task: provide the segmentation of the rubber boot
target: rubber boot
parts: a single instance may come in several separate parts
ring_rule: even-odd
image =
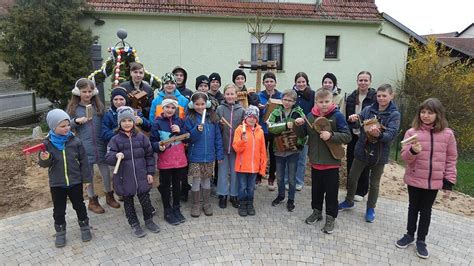
[[[66,244],[66,223],[65,223],[61,225],[59,225],[55,224],[54,226],[56,231],[55,246],[59,248],[60,247],[64,247]]]
[[[200,198],[201,196],[200,191],[191,191],[192,206],[191,211],[191,216],[194,217],[199,217],[201,213],[200,202]]]
[[[89,224],[89,220],[88,218],[83,221],[78,221],[80,227],[81,237],[82,241],[85,242],[90,241],[92,237]]]
[[[97,214],[101,214],[105,212],[105,211],[99,203],[97,194],[93,198],[89,197],[89,200],[88,209],[93,212]]]
[[[212,216],[213,214],[213,213],[210,201],[211,189],[202,189],[203,197],[203,210],[205,215],[208,216]]]
[[[110,207],[115,208],[120,208],[120,204],[115,200],[114,195],[114,191],[109,191],[111,192],[106,192],[106,202]]]

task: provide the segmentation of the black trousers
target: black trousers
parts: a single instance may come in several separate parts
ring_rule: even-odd
[[[273,147],[274,136],[271,134],[264,134],[266,149],[268,149],[269,155],[269,160],[270,164],[269,169],[269,173],[268,182],[274,182],[276,178],[276,161],[274,152]],[[262,177],[260,174],[257,174],[257,180],[261,181]]]
[[[143,193],[137,194],[141,207],[142,207],[144,220],[146,221],[152,218],[155,211],[154,207],[152,205],[149,192],[147,192]],[[140,224],[139,223],[138,219],[134,205],[134,197],[133,195],[131,196],[125,196],[123,197],[124,203],[124,208],[126,216],[130,225]]]
[[[366,167],[363,171],[359,178],[356,191],[356,195],[358,195],[363,197],[368,194],[369,184],[369,177],[370,171],[368,167]],[[356,134],[352,134],[352,138],[351,142],[347,145],[346,155],[347,167],[347,177],[349,176],[352,165],[354,158],[354,153],[356,144],[359,138]],[[347,186],[346,184],[346,188],[347,190]]]
[[[323,170],[317,170],[313,168],[311,170],[312,186],[311,190],[312,194],[312,199],[311,203],[312,209],[316,209],[322,211],[323,202],[325,199],[326,207],[326,214],[336,218],[338,213],[338,200],[339,178],[339,168]]]
[[[83,196],[83,184],[81,183],[68,188],[58,187],[50,187],[51,194],[53,203],[53,216],[55,224],[60,225],[65,224],[65,217],[66,211],[67,197],[69,197],[77,216],[79,221],[83,221],[88,218]]]
[[[429,229],[431,218],[432,207],[436,198],[438,190],[432,190],[424,189],[408,186],[409,202],[408,215],[407,230],[407,234],[414,236],[415,232],[417,231],[417,240],[425,241],[425,239]],[[418,230],[417,230],[417,226],[418,216],[419,214]]]
[[[187,167],[182,168],[164,169],[159,170],[160,185],[157,190],[160,192],[162,199],[163,206],[166,210],[172,207],[170,200],[171,200],[171,193],[172,195],[172,201],[173,207],[179,207],[179,202],[181,194],[181,181],[183,178],[187,178]]]

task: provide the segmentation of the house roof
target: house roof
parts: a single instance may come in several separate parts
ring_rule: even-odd
[[[455,32],[441,33],[435,34],[431,34],[423,35],[424,38],[432,37],[436,38],[451,37],[457,37],[459,33],[457,31]]]
[[[450,37],[446,37],[448,38],[437,38],[437,41],[442,43],[446,45],[447,47],[455,49],[464,53],[472,57],[474,57],[474,38],[451,37]]]
[[[454,37],[456,37],[460,36],[466,31],[470,28],[474,26],[474,23],[470,23],[472,24],[470,25],[463,30]]]
[[[135,12],[194,15],[229,16],[233,16],[238,17],[242,16],[257,15],[265,17],[287,18],[313,19],[320,20],[348,20],[371,21],[380,21],[377,8],[373,0],[322,0],[320,6],[315,4],[283,3],[264,1],[236,0],[221,0],[217,1],[211,0],[134,0],[87,0],[88,4],[96,11],[123,12]]]

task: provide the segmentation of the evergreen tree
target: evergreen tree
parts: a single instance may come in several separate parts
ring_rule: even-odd
[[[79,18],[86,7],[85,0],[17,0],[15,6],[10,9],[9,15],[0,24],[0,31],[2,35],[0,39],[0,56],[9,66],[10,73],[19,78],[27,90],[35,90],[39,96],[49,99],[55,106],[62,107],[66,105],[75,82],[78,78],[87,76],[91,71],[90,46],[93,40],[90,30],[85,30],[79,26]]]

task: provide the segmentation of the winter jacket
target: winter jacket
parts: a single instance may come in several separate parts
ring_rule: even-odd
[[[264,121],[264,117],[266,113],[267,109],[266,106],[264,109],[260,109],[259,118],[259,123],[262,128],[264,132],[264,134],[269,134],[267,123],[267,121]],[[265,105],[267,104],[270,97],[265,89],[258,94],[259,96],[259,100],[261,105]],[[275,89],[273,94],[271,96],[272,99],[281,99],[282,97],[282,93]]]
[[[160,117],[156,118],[153,124],[152,131],[150,137],[150,141],[154,151],[158,154],[157,167],[159,169],[168,169],[181,168],[187,166],[187,160],[185,152],[185,148],[182,141],[176,141],[167,146],[164,151],[160,151],[159,146],[160,141],[168,140],[170,137],[184,134],[186,133],[183,120],[176,116],[170,117],[164,117],[162,113]],[[180,133],[172,133],[171,129],[171,125],[177,125],[180,129]]]
[[[198,131],[197,127],[201,122],[201,115],[197,113],[194,119],[188,116],[185,121],[185,130],[190,133],[190,137],[188,141],[188,159],[189,163],[213,162],[216,160],[223,160],[224,156],[222,142],[222,138],[219,125],[210,121],[210,116],[206,114],[206,118],[203,131]]]
[[[142,107],[142,111],[145,117],[149,117],[150,108],[154,98],[154,91],[152,87],[146,82],[142,81],[139,87],[140,89],[141,90],[146,92],[147,94],[147,100],[145,106]],[[119,86],[124,88],[129,94],[135,89],[135,88],[132,80],[121,83]]]
[[[359,93],[358,89],[356,89],[347,97],[346,101],[345,110],[346,116],[346,120],[348,120],[349,116],[353,114],[355,114],[357,100],[358,102]],[[373,88],[369,88],[366,96],[362,103],[362,107],[361,110],[370,105],[377,102],[376,94],[376,90]],[[352,128],[353,124],[349,124],[349,127]]]
[[[309,136],[308,143],[309,148],[308,152],[309,160],[312,165],[340,165],[341,161],[333,157],[325,141],[320,138],[320,135],[314,128],[310,128],[306,123],[296,127],[296,132],[299,137]],[[329,109],[328,113],[323,116],[330,120],[332,135],[328,142],[339,144],[348,144],[351,140],[351,135],[349,128],[343,115],[334,104],[332,108]],[[317,118],[322,116],[317,106],[314,106],[310,114],[306,115],[307,119],[312,125]]]
[[[183,96],[189,101],[193,93],[193,91],[192,91],[188,88],[187,88],[184,86],[180,87],[178,85],[176,89],[180,92],[180,94]]]
[[[71,127],[76,133],[77,137],[79,137],[82,142],[86,152],[88,158],[88,162],[91,164],[99,163],[104,161],[106,150],[106,146],[101,137],[102,129],[102,121],[103,117],[97,115],[95,110],[95,106],[93,103],[93,115],[92,119],[87,122],[83,124],[79,124],[75,123],[75,118],[86,117],[86,110],[85,105],[79,104],[76,109],[76,116],[73,117],[70,113],[71,119]]]
[[[290,130],[286,127],[288,122],[294,122],[298,118],[304,118],[305,116],[301,107],[294,105],[289,114],[288,117],[286,117],[283,106],[278,106],[270,115],[268,121],[270,134],[277,136],[284,132]],[[297,137],[297,147],[300,151],[306,143],[306,137]],[[274,140],[273,146],[273,150],[277,153],[276,147],[276,143],[275,145],[276,140]]]
[[[263,176],[266,172],[267,159],[264,134],[261,126],[257,124],[253,130],[247,124],[246,131],[247,141],[242,140],[242,124],[236,129],[233,141],[233,147],[236,153],[235,168],[235,172],[246,173],[258,173]]]
[[[368,141],[365,131],[361,128],[358,142],[356,143],[354,157],[370,165],[379,165],[388,163],[391,143],[394,140],[398,133],[400,125],[400,114],[396,106],[392,101],[384,111],[379,111],[379,106],[377,102],[363,109],[359,116],[362,121],[373,118],[377,116],[378,120],[385,128],[378,138],[376,142],[374,143]],[[359,128],[360,126],[359,122],[354,123],[354,128]]]
[[[158,95],[153,101],[151,106],[150,111],[149,119],[150,123],[153,123],[154,119],[159,116],[163,112],[161,104],[166,94],[164,91],[160,91]],[[185,111],[189,102],[189,100],[185,97],[176,89],[174,92],[174,95],[178,100],[179,109],[178,107],[179,114],[179,117],[184,118],[185,116]]]
[[[222,135],[224,154],[229,154],[234,151],[232,147],[232,143],[235,130],[242,122],[244,118],[245,112],[244,108],[238,103],[231,105],[225,102],[217,108],[216,112],[219,118],[219,119],[224,118],[233,126],[230,128],[226,125],[221,123],[220,126]]]
[[[62,152],[54,146],[47,137],[42,143],[46,146],[46,150],[50,155],[48,159],[43,160],[39,156],[39,165],[42,167],[48,167],[49,185],[51,187],[70,187],[77,184],[86,183],[91,183],[92,178],[86,153],[83,145],[80,139],[73,135],[65,142],[65,148]]]
[[[217,91],[215,95],[210,92],[208,94],[209,96],[214,98],[219,104],[219,105],[225,102],[225,99],[223,94],[219,91]]]
[[[312,90],[309,86],[303,91],[297,90],[295,85],[293,89],[297,94],[297,96],[296,105],[302,108],[305,115],[309,114],[315,103],[315,91]]]
[[[410,137],[416,134],[422,147],[421,153],[416,154],[411,150],[412,144],[407,144],[402,148],[401,157],[407,163],[404,178],[406,184],[414,187],[433,190],[446,189],[451,189],[452,185],[456,183],[457,169],[456,171],[457,151],[457,146],[455,137],[451,129],[447,128],[440,132],[433,132],[432,126],[422,125],[419,130],[411,128],[405,133],[405,139]]]
[[[111,108],[105,113],[105,114],[102,121],[102,125],[101,136],[102,140],[107,144],[116,133],[117,128],[118,130],[117,112]],[[151,129],[151,124],[148,120],[148,119],[143,116],[142,112],[137,112],[137,115],[142,119],[142,123],[137,126],[148,133]]]
[[[148,184],[147,175],[154,175],[155,171],[155,165],[154,154],[149,140],[143,133],[133,130],[130,137],[122,131],[119,131],[110,141],[108,145],[108,151],[106,155],[106,162],[110,165],[114,167],[117,161],[116,154],[121,152],[125,155],[121,162],[117,174],[114,174],[113,179],[114,188],[116,193],[121,196],[131,196],[142,193],[149,192],[151,188],[151,184]]]

